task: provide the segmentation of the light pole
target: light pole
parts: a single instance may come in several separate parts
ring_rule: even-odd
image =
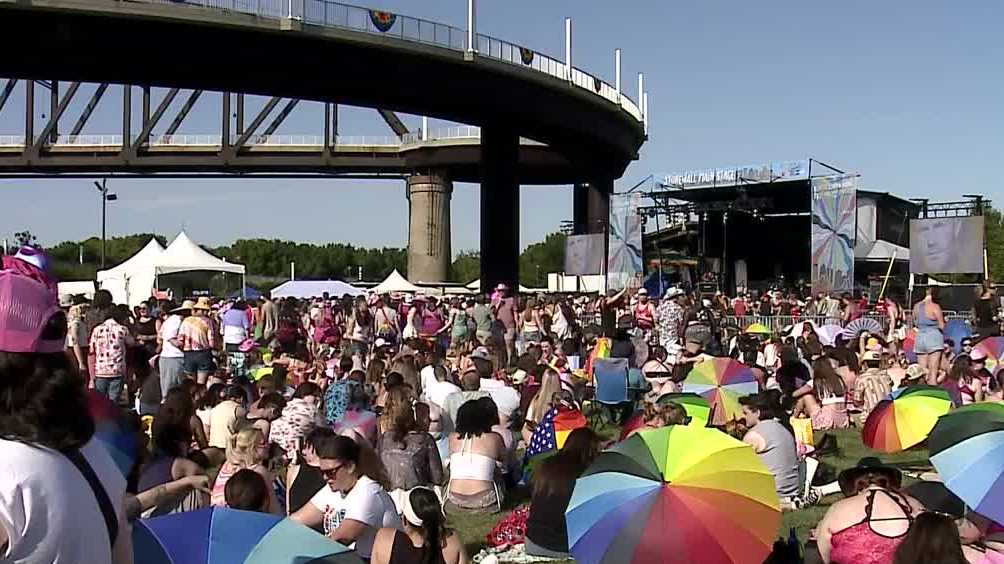
[[[117,194],[108,194],[107,179],[103,179],[100,183],[95,180],[94,185],[101,194],[102,200],[101,231],[101,268],[104,269],[106,265],[106,206],[108,201],[117,201]]]

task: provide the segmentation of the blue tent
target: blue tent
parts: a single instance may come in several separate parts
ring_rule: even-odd
[[[249,301],[258,300],[263,294],[255,288],[249,286],[245,286],[244,293],[244,297]],[[241,291],[236,291],[231,293],[229,297],[232,298],[237,298],[241,297]]]

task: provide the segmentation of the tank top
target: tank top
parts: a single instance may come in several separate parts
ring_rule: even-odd
[[[758,423],[751,429],[762,437],[766,444],[766,450],[757,454],[774,476],[778,495],[783,496],[794,496],[799,494],[799,464],[795,440],[793,435],[777,421],[773,419],[767,419]]]
[[[654,325],[654,320],[650,303],[643,304],[639,302],[636,306],[634,312],[637,326],[643,329],[651,329]]]
[[[468,317],[467,312],[461,309],[454,312],[454,319],[451,331],[451,336],[455,338],[468,336],[468,326],[467,321]]]
[[[915,308],[914,315],[917,327],[923,329],[937,328],[938,324],[937,320],[929,316],[928,316],[925,302],[919,302]]]
[[[905,536],[907,531],[898,536],[887,536],[875,531],[871,524],[875,522],[896,521],[906,520],[909,527],[913,521],[912,508],[897,495],[882,489],[870,490],[867,496],[864,519],[858,523],[834,533],[831,539],[831,562],[852,562],[856,564],[885,564],[892,561],[897,547]],[[903,512],[903,517],[872,518],[872,514],[875,495],[880,492],[895,502]]]
[[[408,536],[400,531],[396,531],[394,537],[389,560],[389,564],[416,564],[424,561],[425,551],[426,547],[415,547]]]
[[[424,335],[435,335],[444,325],[443,321],[438,313],[425,309],[421,313],[421,333]]]

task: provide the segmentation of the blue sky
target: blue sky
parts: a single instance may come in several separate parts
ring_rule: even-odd
[[[982,192],[1000,201],[1000,162],[1004,152],[1004,49],[998,24],[1004,20],[1004,3],[988,0],[965,2],[844,0],[840,2],[691,0],[684,2],[637,0],[631,2],[483,0],[479,3],[479,31],[559,57],[564,56],[563,17],[574,18],[574,64],[613,82],[613,48],[623,49],[624,89],[635,98],[637,71],[645,71],[651,114],[650,140],[616,187],[626,189],[652,173],[812,157],[861,174],[863,186],[908,197],[953,198],[961,194]],[[120,180],[110,184],[121,199],[108,210],[110,234],[156,231],[170,236],[183,227],[199,242],[222,245],[237,238],[260,236],[306,241],[401,246],[407,242],[407,210],[403,182],[328,180]],[[0,231],[3,236],[28,227],[46,244],[100,234],[100,203],[89,180],[0,180],[4,203]],[[521,237],[523,246],[538,241],[572,215],[570,186],[522,188]],[[457,185],[453,200],[453,251],[478,247],[478,186]],[[465,27],[466,0],[415,1],[387,0],[376,7]],[[382,135],[389,131],[373,110],[342,108],[342,135]],[[206,96],[181,130],[186,133],[217,133],[216,98]],[[107,96],[84,133],[116,133],[117,93]],[[320,133],[321,124],[307,105],[296,111],[280,133]],[[19,102],[0,113],[0,134],[20,134]],[[408,125],[419,127],[419,117],[407,116]],[[67,114],[75,118],[82,99]]]

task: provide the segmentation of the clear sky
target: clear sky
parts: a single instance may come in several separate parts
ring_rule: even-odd
[[[680,1],[479,1],[479,31],[524,45],[559,58],[563,56],[563,17],[573,17],[575,65],[613,82],[613,48],[623,48],[624,89],[635,98],[637,72],[645,71],[651,114],[650,138],[617,187],[623,191],[653,173],[811,157],[862,174],[863,187],[910,197],[951,198],[980,191],[1004,205],[1000,173],[1004,149],[1004,3],[992,0],[966,2],[845,0],[840,2],[700,0]],[[304,241],[403,246],[407,240],[407,206],[401,181],[297,180],[116,180],[110,184],[120,198],[109,209],[109,234],[155,231],[171,236],[183,227],[204,244],[223,244],[242,237],[274,237]],[[2,237],[28,227],[46,244],[100,234],[100,202],[89,180],[0,180],[3,202],[0,226]],[[523,246],[541,239],[572,215],[570,186],[522,188],[521,237]],[[453,251],[478,247],[478,186],[457,185],[453,200]],[[466,0],[366,2],[362,4],[465,27]],[[372,110],[346,109],[341,115],[343,135],[382,135],[390,131]],[[181,131],[187,133],[218,133],[215,98],[205,97]],[[116,133],[117,92],[106,97],[85,133]],[[297,110],[280,133],[321,133],[318,114],[305,107]],[[21,133],[19,102],[0,113],[0,135]],[[86,96],[79,95],[63,130],[67,130]],[[420,118],[409,116],[405,121],[417,129]]]

